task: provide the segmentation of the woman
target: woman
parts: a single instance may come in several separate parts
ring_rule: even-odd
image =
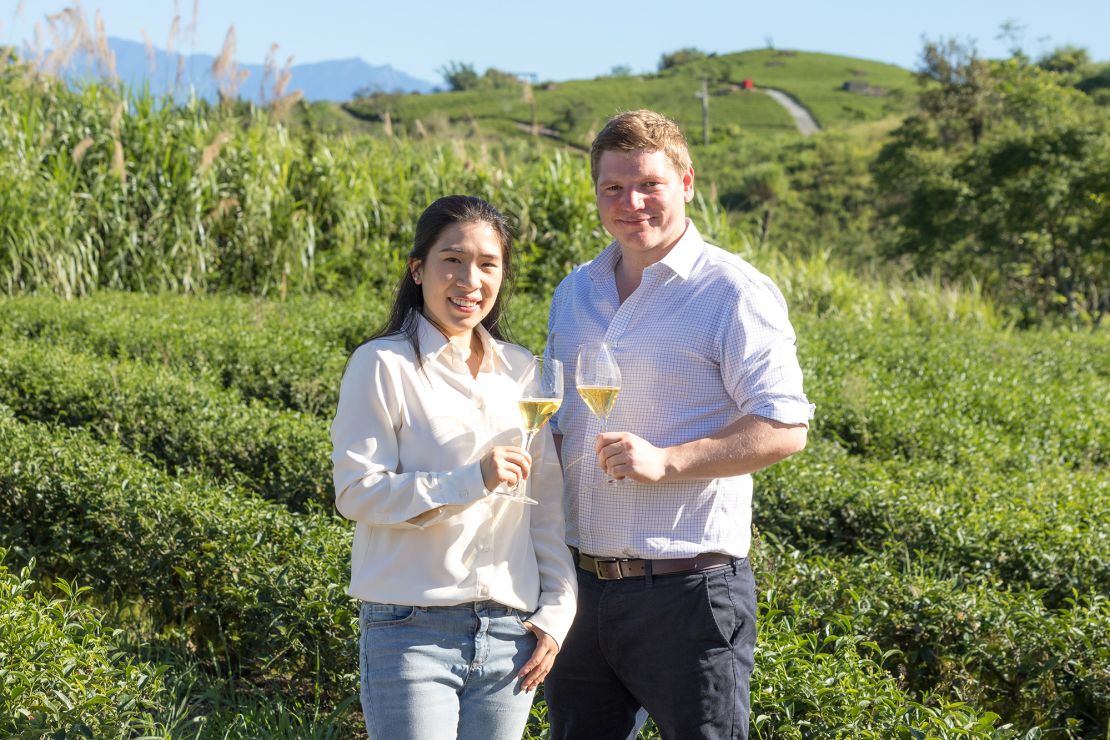
[[[533,445],[534,459],[523,449],[517,385],[532,361],[528,350],[502,341],[500,288],[511,278],[512,234],[503,216],[483,199],[450,195],[431,204],[419,218],[412,251],[386,328],[353,352],[344,375],[332,431],[336,505],[341,514],[355,522],[350,593],[361,600],[360,625],[361,700],[370,738],[480,738],[519,738],[524,731],[534,690],[546,676],[574,617],[576,578],[564,539],[562,480],[549,431]],[[537,506],[528,506],[493,491],[514,487],[525,479]]]

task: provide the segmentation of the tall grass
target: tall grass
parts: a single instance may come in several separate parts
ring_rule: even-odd
[[[261,109],[212,108],[200,100],[181,106],[92,84],[76,92],[48,78],[26,77],[15,64],[0,70],[0,176],[8,186],[0,191],[0,293],[49,292],[72,298],[106,288],[136,291],[198,293],[230,291],[277,297],[321,291],[350,296],[356,289],[388,293],[402,269],[418,215],[429,202],[447,193],[471,193],[488,199],[503,210],[518,230],[519,291],[544,300],[572,266],[589,259],[609,240],[598,220],[585,155],[508,142],[492,149],[482,143],[459,140],[430,143],[359,136],[334,137],[286,128]],[[691,216],[711,241],[745,256],[777,280],[796,310],[869,314],[878,319],[893,312],[925,320],[969,317],[994,326],[1002,321],[976,291],[920,282],[861,281],[828,251],[794,259],[756,244],[731,223],[711,187],[693,206]]]
[[[522,229],[523,286],[547,285],[602,240],[582,162],[576,158],[530,152],[522,146],[507,155],[460,143],[412,144],[368,138],[324,138],[310,131],[294,135],[259,108],[243,114],[195,101],[176,108],[167,101],[91,85],[75,92],[48,78],[29,78],[10,65],[0,75],[0,175],[9,186],[0,195],[0,290],[9,293],[48,290],[71,298],[105,287],[130,290],[199,292],[229,290],[268,295],[323,290],[346,292],[355,284],[392,282],[408,249],[416,216],[431,200],[453,191],[477,194],[499,204]]]

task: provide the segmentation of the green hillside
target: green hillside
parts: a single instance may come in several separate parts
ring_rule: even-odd
[[[770,98],[757,92],[760,87],[782,89],[808,107],[823,128],[836,128],[906,112],[912,104],[917,85],[912,73],[896,66],[852,58],[816,53],[767,49],[703,57],[665,69],[658,74],[618,76],[536,85],[531,91],[537,124],[570,145],[585,147],[607,118],[621,110],[645,107],[661,111],[677,120],[694,139],[702,129],[701,103],[696,94],[705,78],[710,96],[710,141],[724,141],[745,132],[766,138],[795,132],[795,127],[787,112]],[[345,106],[355,116],[380,122],[388,111],[394,129],[411,135],[438,134],[460,126],[488,135],[527,136],[534,117],[527,87],[499,77],[489,80],[487,85],[474,89],[425,95],[378,95],[353,101]],[[842,89],[846,82],[868,87],[861,93]],[[741,89],[745,78],[754,81],[756,91]]]

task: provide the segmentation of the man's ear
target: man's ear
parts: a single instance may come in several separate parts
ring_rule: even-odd
[[[692,202],[694,195],[694,185],[695,175],[693,166],[691,165],[682,176],[682,180],[685,202]]]

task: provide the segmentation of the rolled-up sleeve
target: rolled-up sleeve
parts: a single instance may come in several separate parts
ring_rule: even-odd
[[[365,345],[353,354],[342,379],[336,414],[331,427],[333,474],[337,509],[344,518],[369,525],[411,527],[429,525],[427,512],[441,507],[470,504],[486,495],[479,460],[449,470],[428,472],[418,471],[398,472],[400,467],[398,432],[403,419],[405,390],[401,376],[388,362],[386,353]],[[408,521],[420,516],[420,525]]]
[[[788,424],[807,424],[813,418],[814,408],[803,392],[802,372],[797,358],[795,333],[789,321],[786,303],[778,288],[768,279],[749,281],[741,291],[736,306],[727,314],[720,336],[722,348],[721,370],[725,387],[743,415],[755,415]]]

